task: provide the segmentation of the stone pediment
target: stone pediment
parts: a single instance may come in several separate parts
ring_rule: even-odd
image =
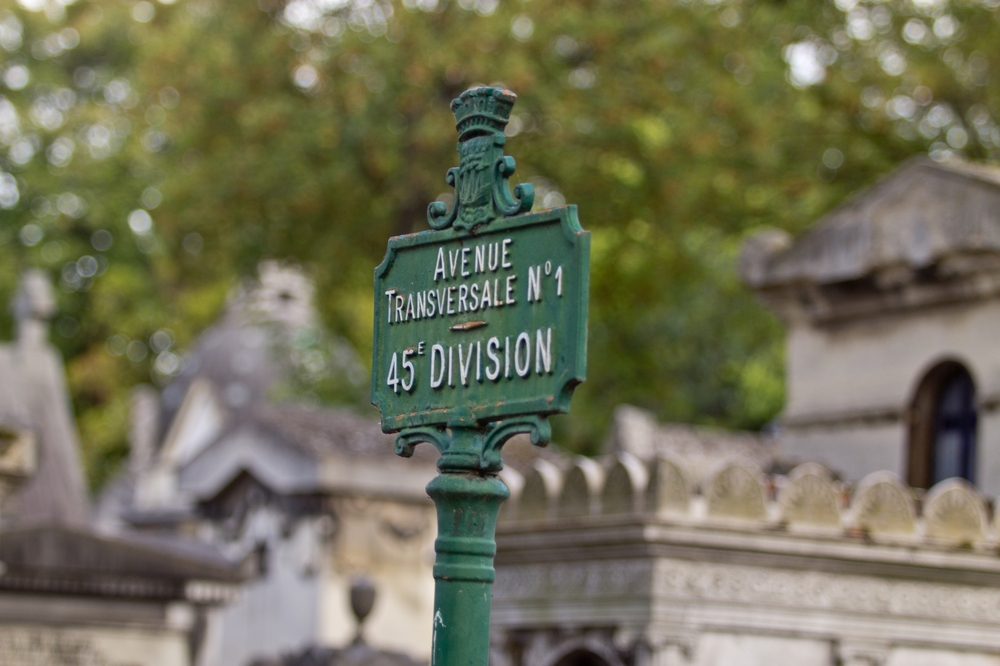
[[[765,230],[746,242],[740,261],[740,274],[748,285],[760,291],[769,301],[794,299],[807,315],[818,317],[847,314],[868,302],[878,309],[925,304],[929,302],[979,297],[1000,291],[1000,168],[956,160],[939,163],[920,157],[909,162],[821,218],[816,225],[793,241],[785,231]]]

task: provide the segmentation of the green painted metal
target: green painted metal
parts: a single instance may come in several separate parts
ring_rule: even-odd
[[[490,609],[494,576],[493,560],[496,550],[494,538],[496,522],[501,503],[510,496],[507,487],[494,476],[480,476],[472,474],[441,474],[428,485],[428,492],[437,507],[439,535],[435,543],[437,558],[434,568],[436,582],[432,653],[432,664],[455,666],[485,666],[488,660]]]
[[[391,238],[385,259],[376,271],[375,350],[373,361],[371,400],[381,411],[385,431],[432,424],[460,425],[525,413],[556,413],[568,411],[572,389],[585,378],[589,250],[589,234],[580,228],[574,205],[500,220],[475,233],[454,229]]]
[[[499,508],[510,492],[495,475],[502,469],[501,446],[515,434],[528,433],[535,445],[544,446],[552,435],[546,415],[568,411],[572,390],[585,378],[587,309],[589,282],[589,234],[580,227],[575,205],[530,213],[535,193],[529,184],[517,185],[512,194],[507,180],[516,168],[513,158],[503,155],[505,127],[516,96],[508,90],[481,88],[467,91],[452,103],[459,133],[459,166],[448,171],[446,181],[456,189],[453,207],[434,201],[427,210],[432,231],[391,238],[385,258],[375,272],[375,317],[371,400],[381,411],[384,432],[398,432],[395,447],[399,456],[410,457],[418,443],[429,442],[439,450],[438,475],[426,488],[437,509],[439,534],[435,544],[435,607],[431,666],[487,666],[496,524]]]

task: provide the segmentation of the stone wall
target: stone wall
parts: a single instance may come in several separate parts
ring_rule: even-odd
[[[7,666],[189,666],[201,666],[191,661],[190,633],[196,617],[194,609],[184,603],[163,603],[104,599],[77,599],[57,596],[5,594],[0,594],[0,664]]]
[[[831,325],[800,321],[790,322],[787,347],[787,403],[782,416],[782,451],[787,457],[823,462],[853,481],[876,469],[888,469],[904,475],[907,461],[908,413],[921,380],[931,368],[942,361],[957,361],[967,368],[975,382],[979,415],[976,484],[988,495],[1000,494],[1000,431],[996,423],[996,408],[1000,401],[1000,351],[994,343],[992,333],[1000,324],[1000,300],[988,300],[864,317]]]
[[[494,592],[494,663],[498,666],[762,666],[771,664],[873,666],[934,663],[961,666],[1000,664],[1000,536],[989,504],[975,488],[960,480],[944,481],[925,493],[906,487],[890,472],[873,473],[857,483],[841,483],[824,467],[805,463],[785,475],[766,475],[749,460],[729,457],[701,476],[690,473],[683,460],[661,455],[645,462],[625,453],[598,461],[579,459],[563,465],[541,460],[523,476],[506,469],[504,473],[516,495],[506,507],[498,531],[497,580]]]

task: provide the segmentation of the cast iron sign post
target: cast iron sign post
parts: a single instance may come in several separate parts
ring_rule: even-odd
[[[547,415],[568,412],[572,391],[585,377],[590,235],[579,226],[575,205],[530,213],[535,193],[529,184],[517,185],[511,194],[507,179],[515,171],[515,159],[504,155],[505,129],[516,95],[498,88],[479,88],[464,92],[451,106],[457,121],[459,166],[448,171],[446,181],[456,190],[451,210],[442,202],[432,202],[427,210],[431,231],[390,238],[384,261],[375,269],[375,313],[371,402],[380,409],[383,431],[397,432],[396,453],[409,458],[416,444],[430,441],[441,453],[437,463],[440,474],[426,487],[437,508],[439,534],[436,543],[432,666],[486,666],[488,662],[490,603],[494,577],[495,529],[499,508],[510,492],[496,476],[502,467],[500,448],[514,434],[527,433],[534,444],[545,445],[551,436]]]

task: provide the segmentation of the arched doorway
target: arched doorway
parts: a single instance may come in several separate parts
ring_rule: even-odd
[[[563,656],[556,662],[555,666],[611,666],[606,659],[588,649],[582,647],[573,650]]]
[[[913,487],[928,488],[945,478],[960,477],[974,483],[977,422],[975,388],[971,375],[963,365],[955,361],[946,361],[935,366],[927,373],[917,389],[911,409],[909,446],[908,481]]]

